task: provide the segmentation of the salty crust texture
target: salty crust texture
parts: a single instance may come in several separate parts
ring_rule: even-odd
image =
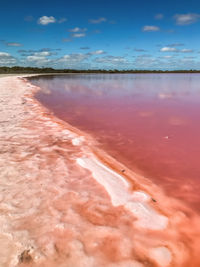
[[[95,147],[95,141],[89,136],[58,119],[35,99],[34,95],[39,89],[28,82],[25,78],[13,76],[0,78],[0,215],[0,266],[32,266],[99,267],[104,266],[108,267],[177,266],[200,266],[200,232],[199,228],[200,222],[199,216],[181,202],[165,196],[162,190],[148,180],[126,169],[126,174],[120,171],[125,167]]]

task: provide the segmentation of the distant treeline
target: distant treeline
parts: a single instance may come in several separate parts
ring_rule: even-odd
[[[46,68],[26,67],[15,66],[13,67],[0,67],[0,74],[13,74],[32,73],[200,73],[200,70],[119,70],[115,69],[113,70],[95,69],[97,70],[91,69],[84,70],[70,69],[62,69]]]

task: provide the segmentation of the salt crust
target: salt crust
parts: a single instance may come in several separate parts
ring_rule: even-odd
[[[113,206],[118,206],[122,205],[132,212],[137,219],[138,219],[136,223],[138,227],[141,227],[154,230],[161,230],[166,228],[168,223],[168,218],[160,214],[156,211],[148,204],[149,196],[143,192],[134,192],[132,196],[129,191],[129,186],[127,181],[120,175],[116,173],[104,165],[94,158],[84,157],[86,158],[77,158],[77,163],[84,168],[89,169],[92,173],[93,177],[103,186],[108,193],[111,199]]]

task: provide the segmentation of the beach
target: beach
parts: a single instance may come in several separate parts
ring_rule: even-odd
[[[6,77],[0,77],[0,126],[0,149],[1,153],[0,162],[0,208],[1,212],[0,221],[0,238],[1,242],[0,259],[0,266],[41,266],[98,267],[105,266],[109,267],[176,266],[200,266],[199,248],[200,242],[199,215],[180,201],[174,198],[166,196],[162,190],[147,178],[135,173],[95,146],[95,141],[92,137],[57,118],[34,98],[34,94],[41,89],[31,84],[25,77],[14,76]]]

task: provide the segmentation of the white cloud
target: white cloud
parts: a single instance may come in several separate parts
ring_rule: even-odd
[[[57,61],[64,63],[71,63],[69,64],[79,63],[83,61],[88,58],[88,55],[86,54],[78,53],[80,54],[76,53],[78,54],[69,54],[65,55]]]
[[[11,43],[6,43],[7,46],[19,47],[23,45],[22,44],[17,42],[9,42]]]
[[[142,56],[137,56],[134,62],[133,63],[135,68],[142,69],[140,68],[144,69],[151,68],[156,68],[157,62],[158,62],[157,59],[153,58],[155,57],[148,56],[144,56],[140,55]]]
[[[44,51],[40,52],[36,52],[35,51],[34,56],[48,56],[52,55],[52,53],[48,51]]]
[[[112,64],[113,65],[124,64],[128,61],[123,57],[119,56],[106,56],[99,58],[95,58],[95,62],[100,63]]]
[[[42,62],[46,62],[49,60],[47,58],[43,56],[38,56],[34,55],[32,56],[27,56],[27,61],[31,62],[34,61],[38,61],[39,63]]]
[[[82,67],[80,66],[89,62],[86,60],[92,57],[92,55],[100,55],[106,53],[102,50],[97,50],[95,51],[94,51],[86,53],[77,53],[67,54],[60,58],[55,60],[56,62],[56,64],[60,64],[64,66],[62,67],[69,67],[78,68]]]
[[[85,37],[87,35],[84,33],[75,33],[71,35],[72,37],[77,38]]]
[[[160,52],[177,52],[178,50],[174,47],[164,47],[160,49]]]
[[[101,50],[97,50],[95,51],[89,52],[88,55],[98,55],[105,54],[105,51]]]
[[[67,54],[62,57],[53,60],[52,65],[53,65],[59,68],[68,68],[79,69],[83,68],[84,69],[89,68],[89,62],[87,60],[90,56],[86,54],[78,53],[73,53],[71,54]]]
[[[160,31],[160,28],[157,26],[153,26],[147,25],[145,26],[141,29],[145,32],[151,32]]]
[[[149,54],[141,54],[143,55],[138,55],[137,58],[148,58],[153,57]]]
[[[108,21],[107,20],[106,18],[102,17],[101,17],[97,19],[91,19],[90,18],[89,23],[94,24],[98,24],[104,22]]]
[[[180,62],[187,63],[194,63],[194,60],[191,58],[183,57],[185,58],[180,59]]]
[[[78,32],[83,32],[87,31],[87,28],[82,28],[76,27],[72,29],[69,29],[69,32],[77,33]]]
[[[48,58],[48,57],[52,55],[54,53],[47,51],[42,51],[40,52],[36,52],[31,55],[27,56],[26,58],[27,62],[35,65],[39,66],[52,62],[52,60]]]
[[[55,23],[56,21],[56,19],[52,16],[47,17],[49,16],[43,16],[38,19],[38,24],[45,25],[47,25],[51,23]]]
[[[16,63],[17,61],[13,56],[8,53],[4,52],[0,52],[0,63],[1,67],[3,65],[7,66],[8,65],[12,65]]]
[[[68,20],[65,18],[60,18],[58,21],[59,24],[66,22]]]
[[[169,55],[161,57],[167,59],[168,59],[173,57]]]
[[[18,53],[25,55],[28,55],[26,56],[31,55],[29,56],[36,55],[41,55],[46,56],[48,52],[48,55],[54,55],[58,53],[55,51],[60,51],[61,49],[43,48],[38,50],[34,50],[28,49],[30,50],[22,49],[18,50]]]
[[[10,54],[5,52],[0,52],[0,57],[4,57],[2,56],[6,57],[10,56]]]
[[[190,13],[186,14],[176,14],[174,17],[175,21],[176,19],[176,24],[179,25],[187,25],[197,22],[200,18],[200,14]]]
[[[194,51],[191,49],[183,49],[181,50],[180,51],[180,52],[185,53],[192,53]]]
[[[155,19],[160,20],[164,18],[164,15],[160,13],[155,15]]]
[[[186,53],[190,53],[195,52],[191,49],[182,49],[180,50],[174,47],[168,47],[170,46],[166,47],[168,46],[162,48],[161,47],[160,52],[177,52]]]

